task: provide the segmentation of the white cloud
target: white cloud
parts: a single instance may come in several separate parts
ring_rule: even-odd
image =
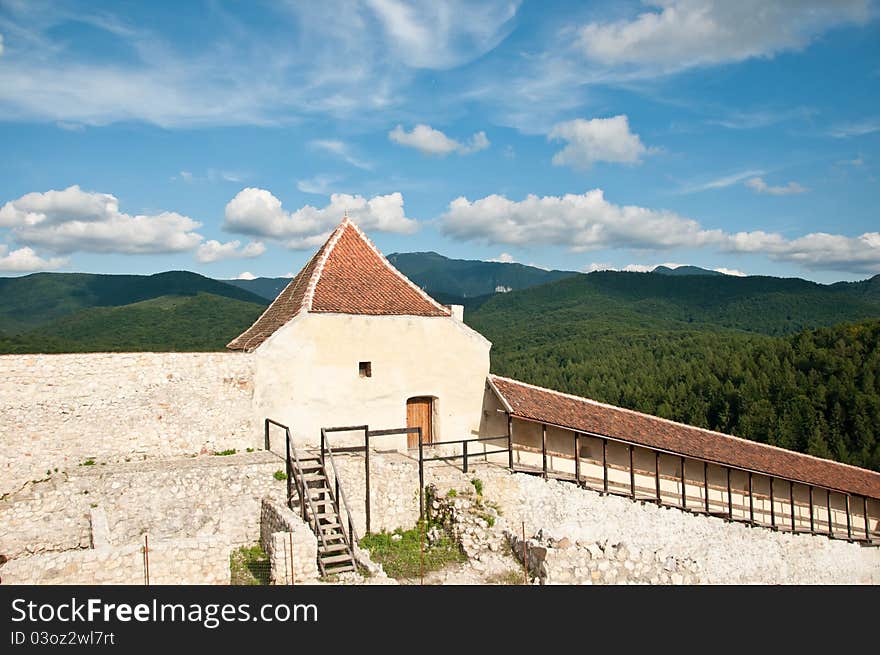
[[[55,270],[64,266],[69,262],[64,258],[53,258],[45,259],[38,256],[36,252],[29,247],[23,247],[10,252],[7,245],[0,244],[0,271],[19,272],[29,272]]]
[[[402,125],[398,125],[388,133],[389,140],[402,146],[415,148],[424,154],[444,156],[454,152],[461,154],[468,154],[486,149],[491,144],[483,130],[472,135],[466,144],[450,138],[444,133],[425,124],[418,124],[408,133]]]
[[[873,118],[851,123],[840,124],[831,128],[828,132],[830,136],[837,138],[846,138],[856,136],[861,136],[880,131],[880,119]]]
[[[0,34],[0,55],[4,54],[3,53],[4,47],[3,40],[3,36],[4,35]]]
[[[497,45],[510,30],[509,23],[517,11],[519,0],[474,3],[468,0],[436,1],[422,2],[407,0],[368,0],[366,4],[377,14],[388,43],[399,59],[416,68],[449,68],[489,51]]]
[[[713,179],[705,182],[693,183],[688,184],[677,190],[675,193],[682,194],[691,194],[713,189],[724,188],[734,185],[746,179],[764,174],[764,170],[747,170]]]
[[[72,121],[96,126],[123,120],[142,120],[166,127],[220,125],[256,125],[287,124],[309,116],[386,120],[388,108],[403,104],[407,89],[418,69],[443,69],[467,63],[491,50],[509,33],[519,2],[508,0],[493,0],[476,4],[463,0],[436,2],[432,0],[328,0],[324,2],[271,3],[251,21],[241,21],[220,5],[191,16],[178,15],[178,30],[198,32],[200,39],[178,39],[166,31],[113,16],[112,9],[93,13],[86,8],[71,9],[56,3],[14,3],[3,21],[10,26],[4,58],[11,63],[0,68],[0,119]],[[86,23],[124,54],[99,61],[85,53],[82,36],[57,37],[59,30],[71,22]]]
[[[61,254],[77,252],[144,254],[192,251],[204,238],[194,231],[202,225],[186,216],[173,212],[133,216],[119,211],[119,203],[116,197],[109,194],[82,191],[79,186],[73,185],[61,191],[51,190],[44,193],[34,192],[4,204],[0,210],[0,227],[10,228],[13,238],[21,244],[42,247]]]
[[[510,254],[506,252],[502,252],[498,257],[485,260],[489,262],[500,263],[516,263],[515,258]]]
[[[579,29],[578,42],[587,58],[614,67],[639,66],[651,69],[673,71],[698,66],[741,61],[755,57],[769,57],[780,52],[805,48],[818,34],[841,24],[866,22],[871,16],[871,0],[841,0],[831,3],[824,0],[800,0],[796,2],[777,0],[649,0],[645,3],[657,9],[642,12],[634,18],[608,22],[592,22]]]
[[[350,146],[343,141],[330,139],[328,140],[314,140],[309,143],[312,147],[329,153],[341,159],[352,166],[365,170],[373,170],[373,163],[361,159],[352,154]]]
[[[717,272],[727,275],[738,277],[744,277],[749,274],[737,269],[733,269],[722,267],[711,269]]]
[[[251,272],[245,271],[239,274],[235,279],[240,280],[253,280],[258,277]]]
[[[226,206],[225,213],[224,229],[233,232],[282,241],[286,247],[293,249],[310,249],[321,245],[344,216],[345,212],[363,229],[409,234],[418,230],[418,222],[405,216],[403,195],[397,192],[368,199],[358,195],[332,194],[328,205],[321,209],[307,204],[292,213],[283,208],[280,200],[267,190],[255,188],[246,188],[237,194]]]
[[[256,241],[251,242],[242,248],[240,241],[236,240],[225,243],[222,243],[216,240],[210,240],[201,244],[198,248],[195,255],[196,260],[201,263],[210,263],[230,259],[255,258],[265,253],[266,247],[262,242]]]
[[[609,118],[577,119],[555,125],[548,134],[550,140],[561,140],[567,142],[564,148],[553,156],[553,165],[566,165],[575,168],[588,168],[598,161],[632,164],[640,163],[642,156],[649,152],[638,135],[631,132],[626,114]]]
[[[339,176],[323,175],[317,175],[309,179],[298,180],[296,184],[298,190],[304,193],[319,195],[327,195],[334,184],[340,180]]]
[[[179,175],[180,179],[187,183],[193,183],[193,174],[188,171],[180,170]]]
[[[636,206],[621,206],[607,202],[601,189],[595,189],[581,195],[543,196],[530,195],[519,202],[494,194],[472,202],[461,196],[450,203],[447,211],[441,218],[441,231],[455,238],[479,240],[494,244],[527,245],[543,244],[568,246],[576,252],[604,248],[636,248],[665,249],[679,247],[696,247],[720,241],[723,237],[721,230],[705,230],[697,222],[663,210],[654,210]]]
[[[745,181],[745,185],[760,194],[780,195],[801,194],[808,190],[797,182],[791,181],[785,186],[773,186],[769,185],[760,177],[754,177]]]
[[[790,240],[777,233],[769,233],[762,231],[736,233],[730,236],[722,248],[727,251],[745,253],[762,253],[775,260],[796,263],[808,269],[824,269],[874,274],[880,272],[880,232],[869,232],[856,237],[849,237],[821,232],[809,234]]]
[[[791,240],[780,234],[757,231],[731,234],[718,229],[706,229],[698,222],[669,211],[635,206],[614,205],[606,200],[600,188],[580,195],[542,196],[529,195],[521,201],[513,201],[501,195],[492,195],[473,201],[460,197],[451,202],[439,221],[441,231],[452,238],[496,244],[525,246],[546,245],[564,246],[575,252],[612,248],[658,251],[662,250],[712,248],[725,253],[763,254],[774,260],[794,263],[809,269],[825,269],[858,273],[880,273],[880,232],[869,232],[856,237],[815,232]],[[622,270],[641,270],[638,264]]]

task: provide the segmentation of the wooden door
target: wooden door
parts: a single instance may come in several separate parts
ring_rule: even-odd
[[[433,399],[430,397],[415,397],[407,400],[407,427],[422,427],[422,444],[429,444],[433,442]],[[408,435],[408,448],[418,448],[418,436],[416,432]]]

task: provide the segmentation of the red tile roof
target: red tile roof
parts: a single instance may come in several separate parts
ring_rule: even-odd
[[[507,410],[514,417],[558,426],[576,431],[603,436],[737,468],[857,495],[880,498],[880,473],[684,424],[490,374],[489,381]]]
[[[354,223],[347,216],[306,265],[270,305],[253,325],[227,345],[228,349],[251,351],[260,345],[282,326],[301,312],[382,315],[450,316],[450,310],[437,302],[408,279],[390,263]]]

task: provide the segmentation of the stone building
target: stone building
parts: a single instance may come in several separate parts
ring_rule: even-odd
[[[322,427],[368,424],[385,427],[422,427],[424,443],[478,435],[485,382],[489,372],[490,342],[462,322],[462,306],[442,306],[395,269],[355,224],[347,217],[255,323],[227,346],[234,351],[254,352],[254,407],[258,420],[269,417],[290,426],[295,443],[316,444]],[[395,444],[400,448],[417,445],[413,434]]]

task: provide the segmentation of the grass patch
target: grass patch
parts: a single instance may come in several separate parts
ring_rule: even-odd
[[[96,464],[95,460],[90,458],[86,460],[79,465],[83,466],[92,466]]]
[[[280,470],[278,470],[274,472],[273,477],[277,480],[281,481],[287,479],[287,475],[284,471]]]
[[[372,560],[382,565],[387,575],[396,578],[418,578],[420,574],[420,531],[418,526],[405,531],[399,528],[392,533],[385,532],[370,534],[363,537],[360,542],[361,547],[369,550]],[[427,572],[440,569],[451,563],[465,562],[466,558],[457,544],[446,535],[440,541],[430,546],[425,545],[424,558],[424,571]]]
[[[228,450],[218,451],[220,452],[215,452],[214,455],[219,456],[224,456],[233,455],[237,453],[236,449],[226,449]]]
[[[270,565],[268,557],[259,544],[250,547],[243,546],[231,552],[230,557],[230,584],[235,585],[268,585]]]
[[[496,573],[491,575],[486,578],[486,583],[493,585],[522,585],[526,584],[524,574],[522,570],[517,570],[511,569],[502,573]]]

